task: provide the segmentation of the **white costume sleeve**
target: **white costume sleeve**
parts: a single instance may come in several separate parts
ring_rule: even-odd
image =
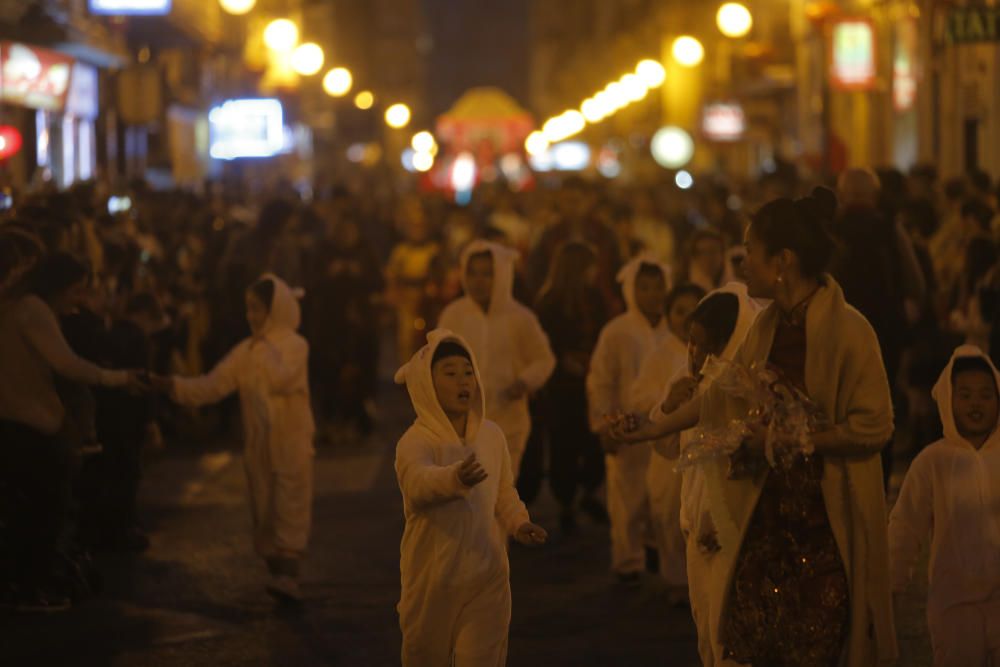
[[[525,356],[526,366],[520,373],[520,379],[527,387],[530,393],[536,392],[543,387],[555,370],[556,360],[547,337],[534,314],[527,312],[517,328],[518,348]]]
[[[505,440],[501,455],[501,469],[496,502],[495,515],[500,525],[505,531],[507,535],[514,535],[519,527],[530,519],[527,509],[521,500],[514,485],[510,459]]]
[[[210,373],[200,376],[187,378],[181,377],[173,377],[172,397],[180,404],[192,406],[200,406],[218,402],[236,390],[238,386],[238,372],[243,356],[246,352],[245,344],[240,344],[226,355],[213,369]]]
[[[619,367],[620,365],[613,337],[609,335],[606,328],[600,335],[591,359],[591,364],[586,383],[590,427],[593,432],[597,432],[601,430],[604,424],[604,416],[612,413],[617,407]]]
[[[462,463],[461,461],[449,466],[441,466],[434,463],[432,447],[415,439],[404,438],[398,445],[396,455],[396,469],[400,487],[404,497],[415,510],[425,509],[468,496],[471,490],[458,479],[458,471]]]
[[[251,352],[254,371],[261,373],[270,394],[284,394],[293,393],[302,387],[302,378],[306,377],[309,351],[308,344],[304,339],[297,336],[288,339],[280,348],[267,340],[255,343],[251,348]]]
[[[456,302],[452,302],[446,306],[440,314],[436,328],[459,332],[463,330],[460,319],[457,313]]]
[[[891,580],[893,592],[901,592],[905,590],[912,578],[914,568],[924,544],[928,542],[933,525],[933,484],[925,470],[927,461],[926,457],[918,457],[911,466],[906,475],[897,501],[890,515],[888,532]]]

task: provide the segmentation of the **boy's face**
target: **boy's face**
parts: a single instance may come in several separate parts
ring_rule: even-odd
[[[709,355],[720,356],[724,350],[713,344],[707,331],[703,325],[697,322],[692,322],[689,327],[688,350],[689,369],[692,375],[697,376],[699,375]]]
[[[440,405],[447,416],[452,417],[464,415],[469,412],[477,384],[474,370],[470,360],[460,356],[451,356],[439,360],[432,366],[432,378],[436,395]]]
[[[255,334],[259,333],[265,326],[269,313],[267,307],[256,294],[251,291],[247,291],[245,296],[246,306],[246,314],[247,320],[252,332]]]
[[[468,263],[466,273],[466,284],[469,297],[484,308],[489,304],[492,294],[494,278],[494,263],[491,255],[472,257]]]
[[[971,438],[988,436],[996,427],[998,418],[998,394],[996,384],[991,374],[980,370],[970,370],[956,374],[953,380],[952,408],[956,426],[961,436]]]
[[[663,316],[664,304],[666,296],[666,285],[663,276],[640,275],[635,280],[635,294],[636,304],[641,313],[648,319],[655,320]]]

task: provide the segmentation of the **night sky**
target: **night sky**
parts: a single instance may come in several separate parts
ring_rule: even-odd
[[[427,24],[433,40],[433,48],[428,61],[428,87],[430,111],[435,116],[446,111],[465,90],[474,86],[495,85],[507,91],[523,106],[528,107],[529,27],[529,0],[486,1],[482,0],[423,0]]]

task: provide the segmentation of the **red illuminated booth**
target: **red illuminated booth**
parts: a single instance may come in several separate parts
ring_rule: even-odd
[[[448,171],[458,154],[469,153],[474,158],[478,174],[490,174],[492,170],[497,170],[504,156],[523,156],[525,138],[536,128],[532,115],[520,106],[510,95],[495,87],[477,87],[469,90],[460,97],[449,111],[437,118],[436,135],[442,145],[442,154],[436,162]]]
[[[6,137],[4,155],[20,162],[24,180],[32,179],[35,168],[49,169],[56,184],[65,188],[76,181],[93,178],[96,166],[96,139],[95,124],[98,114],[98,73],[96,69],[63,53],[14,41],[1,41],[0,46],[0,124],[16,131],[23,145],[21,151],[11,151],[10,137]]]

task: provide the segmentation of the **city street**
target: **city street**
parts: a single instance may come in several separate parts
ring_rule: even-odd
[[[306,665],[385,666],[398,664],[399,634],[394,607],[398,597],[398,544],[402,529],[401,505],[392,467],[393,444],[410,419],[402,388],[383,385],[380,404],[381,427],[368,442],[318,448],[313,546],[304,564],[303,583],[306,600],[300,611],[277,609],[263,589],[264,569],[251,550],[242,468],[235,445],[204,448],[195,443],[178,443],[154,455],[146,473],[142,495],[145,519],[151,533],[152,548],[142,557],[102,556],[99,563],[106,578],[104,595],[66,613],[47,616],[2,616],[3,665],[112,665],[126,667],[237,665]],[[515,546],[511,554],[514,607],[508,664],[558,666],[697,666],[694,627],[686,610],[669,608],[649,579],[638,592],[621,589],[609,577],[606,528],[582,522],[580,534],[567,540],[553,531],[551,543],[538,551]],[[929,665],[920,593],[909,596],[900,622],[901,666]],[[545,494],[533,510],[535,520],[551,529],[557,524],[554,502]]]

